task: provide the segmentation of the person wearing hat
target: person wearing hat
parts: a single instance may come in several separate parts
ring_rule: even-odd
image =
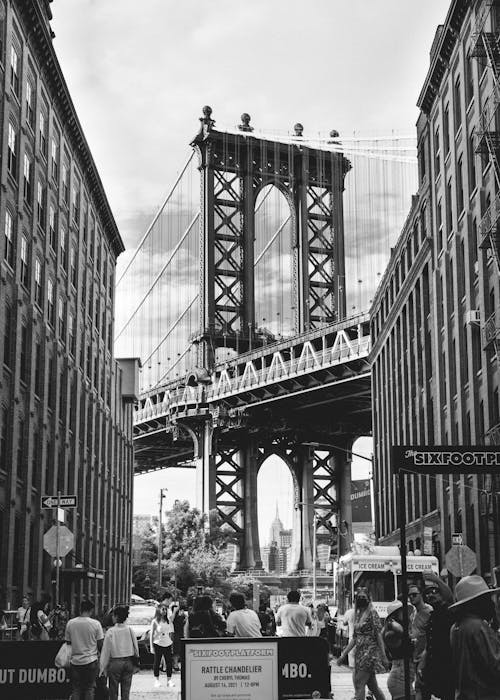
[[[457,602],[449,607],[455,615],[456,621],[451,630],[451,644],[454,678],[456,689],[455,700],[498,700],[500,696],[500,640],[491,625],[496,616],[495,604],[492,597],[500,588],[490,589],[484,579],[477,574],[462,578],[457,584],[455,590]]]
[[[424,577],[424,599],[433,609],[430,615],[426,630],[426,648],[421,658],[417,672],[420,686],[425,693],[432,694],[441,700],[455,700],[450,640],[450,631],[453,620],[449,607],[454,600],[451,590],[437,575],[428,573]]]
[[[387,614],[384,625],[383,634],[383,638],[387,657],[391,662],[391,668],[387,682],[387,686],[393,700],[401,699],[405,699],[404,655],[403,610],[403,603],[399,600],[395,600],[388,605]],[[410,660],[410,687],[413,688],[415,673],[415,668],[412,660]],[[412,690],[411,699],[415,697]],[[409,609],[409,615],[411,615],[411,609]]]

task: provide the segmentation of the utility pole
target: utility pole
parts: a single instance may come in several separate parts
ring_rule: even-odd
[[[159,597],[161,586],[162,588],[162,551],[163,547],[162,526],[162,516],[163,506],[164,492],[169,490],[166,486],[160,489],[159,516],[158,541],[158,597]]]

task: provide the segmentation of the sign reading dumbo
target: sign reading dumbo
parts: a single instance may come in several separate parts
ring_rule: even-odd
[[[208,700],[263,700],[278,700],[278,645],[276,639],[256,642],[244,639],[234,640],[185,640],[185,662],[182,666],[183,678],[183,700]]]
[[[392,467],[395,474],[401,470],[409,473],[426,474],[434,474],[456,473],[460,474],[481,473],[490,473],[500,469],[500,449],[484,446],[392,446]]]
[[[66,669],[55,667],[54,662],[55,657],[61,645],[61,641],[34,641],[26,642],[16,641],[10,642],[0,642],[0,699],[5,700],[35,700],[55,698],[59,699],[68,698],[71,692],[71,686]]]

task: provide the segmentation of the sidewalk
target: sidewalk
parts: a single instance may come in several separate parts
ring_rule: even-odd
[[[166,677],[163,672],[160,677],[161,685],[159,689],[154,688],[154,678],[151,670],[142,670],[140,673],[135,675],[132,681],[131,700],[180,700],[181,696],[181,686],[180,673],[174,674],[172,678],[175,683],[175,688],[166,688]],[[353,696],[352,675],[350,669],[343,667],[339,667],[334,663],[331,676],[332,688],[334,695],[334,700],[352,700]],[[387,698],[390,698],[387,688],[387,680],[388,674],[378,674],[377,679],[382,690]],[[203,700],[202,698],[192,699],[193,700]]]

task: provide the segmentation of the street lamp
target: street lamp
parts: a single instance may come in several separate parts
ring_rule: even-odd
[[[167,487],[160,488],[159,515],[158,542],[158,595],[159,597],[162,585],[162,551],[163,547],[162,528],[162,514],[163,506],[164,492],[168,491]]]

